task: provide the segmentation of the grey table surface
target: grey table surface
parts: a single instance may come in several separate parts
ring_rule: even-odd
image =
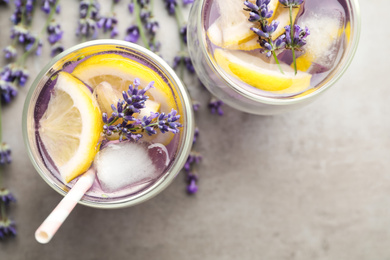
[[[140,205],[118,210],[100,210],[78,205],[51,242],[46,245],[38,244],[34,238],[34,231],[62,198],[39,177],[28,158],[22,139],[21,121],[23,103],[29,87],[21,89],[17,99],[3,109],[3,137],[12,146],[13,162],[3,170],[6,186],[11,188],[18,200],[10,209],[10,215],[17,221],[18,237],[0,243],[0,259],[186,259],[298,259],[302,260],[325,259],[381,260],[390,259],[390,119],[390,90],[388,80],[389,68],[387,64],[390,52],[386,45],[390,40],[390,34],[385,26],[388,22],[388,0],[361,1],[362,21],[361,43],[350,68],[331,90],[314,103],[299,110],[276,116],[254,116],[224,106],[225,116],[220,117],[207,113],[208,93],[197,88],[195,82],[186,81],[192,93],[203,105],[197,117],[197,123],[202,132],[196,147],[203,155],[203,162],[198,169],[200,174],[199,193],[191,197],[185,194],[184,174],[180,175],[162,194]],[[161,0],[156,2],[156,15],[162,24],[159,34],[164,58],[171,61],[178,48],[176,37],[175,20],[167,16]],[[60,17],[65,31],[64,46],[69,47],[79,42],[74,34],[77,25],[78,1],[63,1]],[[9,43],[10,9],[0,7],[0,47]],[[49,49],[45,48],[43,55],[28,61],[32,79],[49,59]],[[126,6],[128,2],[123,0],[117,10],[120,21],[121,40],[132,18],[128,17]],[[39,14],[33,27],[40,31],[45,16]],[[103,3],[102,12],[107,9],[106,1],[99,1]]]

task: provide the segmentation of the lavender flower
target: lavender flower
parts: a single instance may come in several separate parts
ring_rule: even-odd
[[[182,0],[182,3],[185,5],[191,4],[195,1],[193,0]]]
[[[17,235],[15,223],[12,221],[8,219],[2,219],[4,220],[0,220],[0,239],[3,239],[7,237],[8,236],[15,236]]]
[[[126,32],[127,32],[125,39],[125,41],[127,41],[135,43],[137,42],[140,36],[140,32],[138,26],[134,25],[128,28]]]
[[[0,189],[0,201],[1,201],[6,205],[7,205],[11,202],[16,202],[16,200],[12,193],[7,189]]]
[[[61,29],[61,28],[60,24],[56,23],[52,23],[47,26],[48,40],[50,44],[54,44],[62,39],[63,32]]]
[[[55,6],[58,0],[43,0],[42,3],[41,10],[45,12],[47,14],[49,14],[51,10],[51,8]],[[58,4],[56,8],[56,13],[59,13],[60,11],[60,7]]]
[[[17,91],[13,84],[14,78],[11,66],[5,66],[0,73],[0,92],[1,98],[4,102],[9,103],[13,97],[17,96]],[[0,158],[6,156],[7,153],[3,153],[7,150],[2,151],[4,152],[0,152]]]
[[[19,86],[23,87],[27,81],[29,77],[29,74],[27,70],[25,69],[16,67],[13,71],[12,74],[12,81],[17,82]]]
[[[194,133],[193,144],[195,144],[199,136],[199,129],[200,128],[196,127]]]
[[[135,79],[133,83],[129,87],[127,92],[123,91],[123,100],[119,100],[116,106],[111,105],[112,111],[110,118],[105,112],[102,116],[105,124],[103,127],[103,133],[108,136],[112,135],[114,133],[118,133],[120,140],[126,139],[138,141],[142,137],[142,133],[144,132],[149,135],[156,134],[158,129],[162,133],[171,132],[175,134],[179,132],[178,128],[183,126],[178,121],[180,117],[174,109],[168,114],[162,113],[151,113],[150,116],[145,116],[142,118],[136,118],[134,114],[139,114],[141,109],[145,108],[145,103],[149,97],[144,93],[153,87],[154,81],[150,82],[145,88],[139,90],[140,83],[139,79]],[[114,125],[114,123],[119,119],[123,119],[122,123]]]
[[[134,12],[134,2],[130,2],[132,3],[128,4],[128,9],[131,14]]]
[[[64,47],[63,46],[59,44],[56,44],[52,46],[51,51],[51,57],[53,57],[60,53],[64,51]]]
[[[5,53],[5,57],[6,59],[10,59],[16,57],[17,53],[17,51],[14,46],[10,45],[9,45],[3,49],[4,53]]]
[[[290,33],[291,35],[291,30],[290,26],[286,26],[285,28],[286,48],[294,48],[300,50],[300,48],[304,46],[306,43],[306,39],[309,34],[310,36],[310,32],[308,28],[306,26],[305,29],[304,29],[297,25],[294,25],[294,30],[293,37],[291,40]]]
[[[175,56],[174,59],[172,67],[175,69],[179,66],[179,65],[184,64],[188,72],[189,72],[194,75],[195,71],[191,58],[186,56]]]
[[[187,27],[186,25],[180,28],[180,34],[182,38],[182,40],[186,45],[187,43]]]
[[[88,37],[92,36],[92,38],[96,38],[98,33],[97,27],[98,29],[97,23],[99,19],[99,12],[100,8],[99,4],[95,1],[94,2],[84,1],[84,0],[80,2],[79,9],[79,18],[80,16],[78,27],[76,31],[76,36]]]
[[[196,184],[196,180],[194,179],[192,179],[187,187],[187,192],[190,194],[195,194],[198,190],[198,186]]]
[[[192,151],[191,151],[183,168],[186,172],[190,172],[192,168],[195,164],[199,164],[202,159],[202,157],[199,153]]]
[[[118,20],[114,17],[101,17],[97,24],[98,28],[103,28],[104,33],[107,33],[105,32],[110,31],[111,33],[111,38],[115,37],[118,33],[118,29],[117,26]]]
[[[224,105],[223,101],[219,100],[215,99],[217,98],[212,98],[209,103],[208,106],[212,114],[218,113],[218,115],[222,116],[224,115],[224,111],[222,109],[223,103]]]
[[[176,0],[164,0],[166,9],[167,9],[169,14],[172,15],[175,13],[175,9],[177,4]]]
[[[198,101],[194,100],[192,102],[193,109],[195,112],[199,111],[200,105],[200,103]]]
[[[256,22],[258,21],[263,22],[267,19],[271,17],[272,17],[273,12],[272,10],[268,10],[268,5],[270,2],[270,0],[257,0],[255,5],[249,1],[245,1],[244,4],[247,8],[243,9],[250,12],[249,15],[249,19],[247,19],[251,22]]]
[[[279,0],[279,2],[283,5],[288,7],[292,6],[293,7],[297,7],[303,3],[305,1],[303,0]]]
[[[1,0],[0,3],[1,4],[8,4],[9,2],[9,0]]]

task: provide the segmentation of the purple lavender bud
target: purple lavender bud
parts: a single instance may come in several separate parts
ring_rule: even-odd
[[[304,0],[279,0],[279,2],[285,6],[290,6],[294,7],[298,6],[302,4]]]
[[[172,15],[175,13],[175,9],[177,4],[176,0],[164,0],[166,9],[167,9],[169,14]]]
[[[182,3],[185,5],[191,4],[195,1],[193,0],[182,0]]]
[[[253,11],[257,11],[259,10],[259,6],[261,5],[257,5],[252,3],[248,1],[245,1],[244,4],[246,6],[251,10]]]
[[[134,3],[133,2],[129,4],[128,5],[128,9],[131,14],[133,14],[134,10]]]
[[[177,68],[180,63],[182,59],[182,57],[180,56],[175,56],[174,59],[172,67],[175,69]]]
[[[2,143],[0,146],[0,164],[11,163],[12,160],[11,155],[11,151],[9,145],[5,143]],[[1,196],[1,191],[0,193],[0,198]]]
[[[248,20],[251,22],[259,21],[261,18],[259,14],[254,12],[251,12],[249,13],[250,17]]]
[[[140,36],[139,30],[138,26],[134,25],[132,26],[131,26],[127,29],[127,33],[125,39],[125,41],[127,41],[135,43],[137,42]]]
[[[261,30],[255,27],[251,27],[253,28],[249,28],[259,36],[263,38],[268,38],[269,36],[269,34],[264,32]]]
[[[217,98],[212,98],[209,103],[208,106],[212,114],[218,113],[219,117],[220,116],[224,115],[224,111],[222,109],[223,103],[224,105],[223,101],[219,100],[215,99]]]
[[[184,62],[186,66],[187,70],[188,71],[192,74],[196,72],[195,71],[191,58],[190,60],[190,57],[184,57]]]
[[[17,51],[12,45],[8,45],[7,47],[3,49],[4,53],[5,53],[5,57],[6,59],[10,59],[16,57],[17,53]]]
[[[0,189],[0,200],[4,202],[5,205],[7,205],[12,202],[16,202],[16,200],[12,193],[7,189]]]
[[[49,0],[44,0],[42,5],[41,10],[45,12],[47,14],[51,13],[50,12],[50,8],[51,10]]]
[[[196,185],[196,181],[193,179],[187,187],[187,192],[190,194],[195,194],[198,190],[198,186]]]
[[[200,133],[198,127],[196,127],[194,133],[193,144],[195,144],[198,138]]]
[[[15,223],[8,218],[5,219],[0,221],[0,239],[3,239],[10,236],[15,236],[17,235]]]

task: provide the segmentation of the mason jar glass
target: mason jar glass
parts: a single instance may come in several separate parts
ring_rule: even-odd
[[[49,101],[40,98],[40,94],[49,81],[60,71],[64,71],[71,72],[77,62],[92,56],[111,53],[120,54],[129,59],[145,65],[152,70],[154,70],[169,87],[170,91],[169,95],[174,99],[177,106],[176,109],[181,116],[181,122],[183,126],[178,134],[175,135],[176,147],[171,156],[171,161],[162,174],[155,180],[141,187],[122,192],[117,196],[113,195],[111,196],[101,195],[86,193],[79,203],[88,206],[98,208],[120,208],[134,205],[146,201],[159,193],[169,185],[181,170],[186,161],[192,146],[194,130],[194,119],[191,101],[186,89],[170,66],[158,56],[150,51],[138,45],[123,41],[117,40],[96,40],[77,45],[63,52],[54,58],[43,68],[34,81],[30,89],[24,106],[22,124],[24,140],[29,156],[37,172],[49,186],[62,195],[66,195],[71,188],[75,181],[65,184],[53,168],[54,167],[50,167],[43,157],[47,155],[41,152],[38,128],[36,116],[42,103]]]
[[[319,82],[314,83],[310,83],[310,88],[295,93],[287,94],[275,94],[265,91],[262,92],[229,75],[225,70],[221,68],[214,57],[214,51],[220,47],[215,45],[210,41],[207,31],[212,21],[218,17],[218,10],[215,10],[216,6],[216,0],[199,0],[194,2],[190,14],[187,33],[189,52],[197,74],[202,82],[212,94],[229,105],[239,110],[253,114],[268,115],[276,114],[288,111],[306,105],[314,100],[337,82],[337,81],[347,69],[353,58],[357,48],[360,35],[361,26],[359,5],[357,0],[343,0],[343,7],[345,11],[345,22],[342,28],[344,31],[344,42],[338,49],[340,50],[335,64],[326,77]],[[317,1],[316,4],[322,4],[326,5],[328,1]],[[305,12],[311,12],[305,6]],[[310,42],[310,35],[306,40]],[[219,24],[222,29],[224,24]],[[209,17],[211,13],[213,17]]]

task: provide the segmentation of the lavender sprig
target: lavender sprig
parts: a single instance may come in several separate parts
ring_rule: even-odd
[[[142,133],[146,133],[150,136],[156,134],[158,129],[161,133],[171,132],[175,134],[179,132],[179,128],[183,126],[178,121],[180,117],[174,109],[168,114],[162,113],[155,113],[151,112],[150,116],[145,116],[141,119],[135,117],[135,114],[139,114],[144,107],[145,109],[145,103],[149,98],[146,94],[147,91],[153,87],[154,81],[150,82],[145,88],[139,90],[140,83],[139,79],[135,79],[133,83],[129,87],[127,92],[123,91],[123,100],[119,100],[116,106],[111,104],[112,112],[110,117],[105,113],[102,114],[104,124],[103,129],[103,133],[108,136],[115,134],[119,134],[119,140],[121,141],[125,139],[137,141],[143,136]],[[119,119],[123,119],[121,123],[114,125]]]
[[[115,17],[116,15],[114,11],[115,4],[116,4],[120,1],[118,0],[112,0],[111,5],[111,11],[110,15],[106,16],[100,18],[97,24],[98,26],[98,28],[102,28],[104,32],[104,33],[109,32],[110,32],[110,37],[113,38],[118,35],[119,31],[118,30],[118,19]]]
[[[130,13],[135,13],[136,19],[136,25],[131,25],[127,30],[127,35],[124,40],[135,42],[140,38],[146,48],[155,52],[158,52],[160,48],[160,43],[156,41],[156,34],[159,28],[159,23],[155,19],[152,11],[153,9],[152,2],[148,0],[133,0],[129,5],[129,9]]]
[[[187,189],[188,194],[193,194],[197,192],[198,190],[197,181],[198,183],[198,176],[194,170],[195,165],[199,164],[202,160],[202,156],[197,152],[193,151],[191,151],[183,168],[186,172],[187,173],[187,177],[186,179],[188,184]]]
[[[8,189],[4,188],[2,178],[2,173],[0,170],[0,241],[10,236],[14,236],[17,234],[15,225],[14,221],[10,220],[7,215],[6,208],[11,202],[16,202],[16,200],[12,193]],[[1,142],[0,149],[0,166],[7,164],[11,162],[11,152],[10,148],[6,143],[2,142],[2,123],[1,101],[0,104],[0,144]]]
[[[299,32],[297,36],[295,33],[295,27],[293,26],[292,11],[293,8],[299,8],[299,6],[305,1],[303,0],[279,0],[280,3],[289,9],[290,24],[289,29],[290,29],[287,33],[287,27],[285,27],[286,31],[286,36],[288,45],[288,48],[292,50],[293,61],[295,74],[297,74],[296,56],[295,51],[297,46],[293,43],[301,40],[302,44],[304,40],[309,33],[308,28],[307,31],[308,33],[305,34],[301,37],[298,35],[302,32]]]
[[[84,42],[88,37],[92,37],[94,39],[97,37],[98,33],[98,27],[97,23],[98,23],[100,17],[99,16],[100,6],[95,0],[91,0],[87,1],[86,0],[82,0],[80,3],[79,8],[79,18],[78,27],[76,31],[76,35],[81,37]]]
[[[275,32],[279,24],[279,21],[272,21],[270,25],[267,20],[272,17],[273,11],[268,9],[268,5],[270,2],[270,0],[257,0],[255,4],[249,1],[245,1],[244,4],[246,6],[245,11],[249,11],[249,21],[254,23],[258,23],[258,26],[252,27],[251,26],[251,30],[258,35],[259,39],[257,40],[262,48],[259,52],[265,53],[267,57],[273,56],[278,67],[281,73],[284,74],[277,57],[276,51],[284,47],[283,41],[280,37],[274,41],[272,39],[272,33]]]

